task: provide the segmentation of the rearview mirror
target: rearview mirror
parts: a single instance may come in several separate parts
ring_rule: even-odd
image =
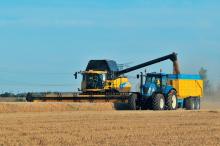
[[[138,73],[137,75],[137,79],[139,79],[140,75]]]
[[[74,75],[75,79],[77,79],[77,75],[78,73],[76,71]]]

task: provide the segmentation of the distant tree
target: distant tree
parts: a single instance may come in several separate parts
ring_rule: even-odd
[[[7,92],[4,93],[0,95],[2,97],[15,97],[15,94]]]
[[[216,93],[217,92],[218,95],[220,92],[220,84],[218,84],[217,89]]]
[[[26,97],[27,93],[18,93],[20,94],[16,94],[16,97]]]
[[[199,73],[201,77],[204,82],[204,89],[205,93],[210,94],[211,90],[211,84],[209,79],[208,78],[208,70],[202,67],[199,71]]]

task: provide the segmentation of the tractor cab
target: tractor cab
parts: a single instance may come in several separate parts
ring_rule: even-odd
[[[171,83],[172,80],[171,79],[169,74],[159,73],[149,73],[145,75],[144,76],[142,72],[140,76],[139,74],[138,77],[141,77],[141,84],[140,89],[141,95],[138,102],[143,104],[138,106],[141,106],[141,108],[146,109],[161,110],[166,109],[173,110],[177,108],[177,102],[178,100],[176,95],[176,91],[173,87]]]
[[[145,96],[149,97],[153,95],[155,93],[161,93],[166,94],[166,92],[168,92],[171,88],[172,90],[172,86],[170,85],[170,81],[167,74],[161,73],[149,73],[145,75],[143,75],[145,78],[144,82],[142,86],[142,94]]]

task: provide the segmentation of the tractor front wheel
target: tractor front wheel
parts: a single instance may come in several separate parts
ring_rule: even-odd
[[[163,95],[163,94],[158,93],[156,94],[152,97],[152,109],[155,110],[164,110],[165,106],[165,99]]]

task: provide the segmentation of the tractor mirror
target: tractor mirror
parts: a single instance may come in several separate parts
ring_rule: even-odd
[[[138,75],[137,73],[137,79],[141,78],[140,77],[139,73]]]
[[[77,79],[77,75],[78,73],[76,71],[74,75],[75,79]]]

